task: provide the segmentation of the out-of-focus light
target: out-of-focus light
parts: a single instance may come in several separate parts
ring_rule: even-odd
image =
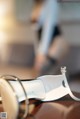
[[[6,40],[6,36],[5,32],[1,31],[0,32],[0,42],[4,42]]]
[[[12,27],[13,23],[13,11],[12,13],[13,9],[13,0],[0,0],[0,43],[4,42],[2,43],[4,43],[5,41],[6,43],[9,37],[8,32],[6,31],[10,31],[10,30],[13,26]],[[9,32],[9,34],[10,34],[10,33]]]
[[[4,28],[5,22],[5,20],[1,18],[0,21],[0,30]]]
[[[8,6],[6,2],[1,2],[0,5],[0,17],[5,16],[7,14],[8,10]]]

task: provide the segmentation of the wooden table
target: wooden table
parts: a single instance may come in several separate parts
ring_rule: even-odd
[[[60,100],[52,102],[49,102],[43,103],[39,101],[35,101],[34,105],[33,103],[32,105],[32,101],[30,101],[31,103],[29,107],[29,114],[27,118],[25,119],[80,119],[80,102],[73,101],[70,97],[65,97]],[[1,66],[0,69],[0,75],[5,74],[10,74],[15,75],[21,78],[21,79],[24,78],[22,79],[26,78],[27,79],[34,78],[38,75],[37,74],[34,69],[29,69],[25,67],[26,68],[21,67],[11,66]],[[0,106],[0,112],[2,112],[3,111],[1,105]]]
[[[75,101],[69,100],[66,100],[62,101],[58,101],[50,102],[42,103],[38,101],[35,103],[35,107],[34,105],[30,105],[29,108],[29,113],[27,117],[25,118],[28,119],[80,119],[80,103]],[[3,112],[2,106],[0,104],[0,112]]]
[[[80,119],[80,103],[75,101],[70,100],[72,99],[68,99],[64,98],[66,99],[60,101],[59,99],[59,101],[49,102],[38,104],[39,102],[36,103],[36,105],[31,111],[26,119]]]
[[[36,72],[34,68],[29,68],[25,66],[26,67],[22,66],[20,66],[14,65],[16,66],[12,65],[0,65],[0,76],[3,75],[12,75],[16,76],[21,79],[35,79],[36,78],[38,74],[37,71]]]

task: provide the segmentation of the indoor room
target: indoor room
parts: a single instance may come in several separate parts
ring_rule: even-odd
[[[10,119],[80,119],[80,61],[80,0],[0,0],[0,80],[0,119]]]

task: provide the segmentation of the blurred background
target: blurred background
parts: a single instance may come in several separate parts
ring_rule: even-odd
[[[8,66],[14,66],[23,68],[24,67],[28,69],[33,67],[34,63],[35,52],[37,41],[37,35],[35,30],[33,29],[31,24],[30,21],[32,10],[34,6],[34,0],[0,0],[0,68],[0,75],[2,71],[4,73],[9,73],[11,69],[9,69],[9,72],[8,71]],[[58,68],[59,70],[61,66],[66,66],[69,74],[72,76],[73,75],[80,75],[80,1],[78,0],[59,0],[58,3],[60,6],[60,15],[59,13],[60,21],[60,26],[64,36],[65,40],[68,42],[69,46],[69,50],[67,54],[63,60],[58,64]],[[2,66],[7,66],[6,69],[2,69]],[[16,74],[14,69],[12,73],[17,75],[17,72]],[[25,75],[26,74],[26,70],[24,75]]]

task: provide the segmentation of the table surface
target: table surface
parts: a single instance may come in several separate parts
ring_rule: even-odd
[[[80,119],[80,102],[73,101],[71,100],[67,100],[65,97],[65,100],[50,102],[47,102],[43,103],[38,101],[34,104],[30,104],[29,107],[29,113],[27,117],[25,118],[28,119]],[[2,106],[0,103],[0,112],[3,112]]]
[[[14,65],[16,66],[12,65],[7,65],[3,64],[5,65],[0,65],[0,76],[3,75],[12,75],[16,76],[21,79],[33,79],[37,77],[38,73],[38,72],[34,70],[36,69],[32,68],[28,68],[25,66],[26,67],[22,66],[20,66]]]
[[[65,99],[52,102],[48,102],[39,104],[39,102],[37,102],[36,106],[32,106],[32,107],[34,109],[30,110],[30,112],[27,118],[25,119],[80,119],[80,103],[72,100],[73,99],[69,99],[65,98]]]
[[[34,105],[31,100],[31,102],[29,108],[29,113],[27,118],[25,119],[80,119],[80,102],[74,101],[69,97],[65,97],[60,100],[51,102],[46,102],[44,103],[39,101],[35,101]],[[10,74],[18,76],[21,78],[34,78],[36,76],[36,72],[32,69],[28,69],[20,67],[16,67],[12,66],[14,67],[6,66],[1,66],[0,69],[0,75],[6,74]],[[2,105],[0,105],[0,112],[4,111],[2,109]]]

